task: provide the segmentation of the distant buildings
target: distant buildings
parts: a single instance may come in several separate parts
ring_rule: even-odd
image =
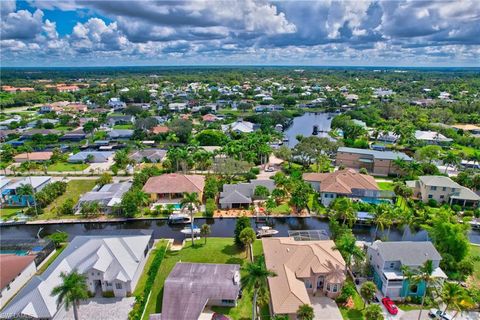
[[[14,161],[17,162],[25,162],[29,161],[34,162],[45,162],[51,159],[53,152],[47,151],[43,152],[37,152],[21,153],[14,156]]]
[[[258,129],[258,126],[250,122],[240,119],[235,122],[231,123],[232,124],[222,125],[221,127],[224,132],[232,131],[238,134],[243,133],[249,133],[253,132]]]
[[[82,151],[72,155],[68,158],[68,162],[73,163],[87,163],[85,162],[94,163],[102,163],[106,162],[110,159],[112,159],[114,154],[113,152],[105,151]]]
[[[435,144],[433,145],[447,144],[452,143],[453,139],[448,138],[441,134],[437,132],[433,131],[422,131],[419,130],[415,131],[415,139],[421,142],[423,142],[427,144]]]
[[[336,166],[343,166],[356,169],[364,168],[374,175],[385,176],[399,173],[399,168],[393,163],[397,159],[401,159],[407,161],[411,161],[411,158],[405,154],[400,152],[384,151],[380,151],[365,149],[343,147],[337,149],[336,162]]]
[[[162,149],[144,149],[142,150],[138,150],[134,151],[129,154],[129,158],[136,162],[137,163],[148,162],[155,163],[159,163],[163,161],[166,155],[167,151],[168,150]]]

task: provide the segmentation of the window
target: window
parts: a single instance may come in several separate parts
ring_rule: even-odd
[[[10,284],[9,284],[6,286],[7,290],[10,290]]]
[[[440,195],[440,199],[444,199],[444,195]]]
[[[390,263],[390,268],[393,269],[395,265],[395,263],[393,262]]]
[[[222,300],[222,304],[233,304],[236,302],[233,300]]]
[[[327,283],[327,291],[330,291],[331,289],[330,283]]]
[[[433,195],[429,194],[428,197],[430,199],[434,198],[433,197]]]
[[[417,293],[418,289],[418,286],[416,285],[410,285],[410,289],[409,287],[411,293]]]
[[[97,272],[97,276],[100,276],[100,272]]]
[[[309,279],[305,279],[305,284],[306,288],[312,288],[312,284],[310,280]]]
[[[333,291],[334,293],[338,291],[338,286],[339,285],[335,284],[333,286]]]
[[[443,186],[442,191],[446,191],[446,189],[448,188],[444,187]]]
[[[119,283],[114,284],[116,285],[116,289],[122,289],[122,285],[123,284]]]
[[[91,275],[94,276],[94,272],[92,272]]]
[[[437,190],[437,187],[436,186],[432,186],[429,188],[433,191]]]

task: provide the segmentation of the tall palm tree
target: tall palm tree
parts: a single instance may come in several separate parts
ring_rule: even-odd
[[[300,305],[297,311],[297,319],[302,320],[313,320],[315,317],[314,311],[313,307],[307,304]]]
[[[252,262],[253,260],[253,256],[252,243],[255,241],[256,237],[255,231],[250,227],[247,227],[241,231],[239,237],[242,243],[245,245],[246,249],[247,257],[249,257]]]
[[[16,188],[16,194],[21,198],[26,198],[27,206],[30,207],[30,196],[33,196],[34,190],[33,186],[30,184],[22,184]]]
[[[73,311],[75,320],[78,320],[78,306],[81,300],[85,300],[88,296],[88,291],[87,287],[86,278],[84,275],[80,274],[74,269],[72,272],[68,274],[64,272],[61,273],[60,276],[62,280],[61,284],[53,288],[51,294],[53,296],[58,296],[57,301],[58,305],[65,303],[65,309],[68,311],[71,305],[73,307]]]
[[[335,245],[333,249],[339,251],[345,260],[347,269],[351,267],[352,259],[358,261],[364,258],[364,253],[356,244],[356,239],[351,232],[345,232],[336,240]]]
[[[443,162],[445,165],[445,174],[447,173],[448,169],[451,165],[454,166],[458,165],[461,161],[460,157],[458,156],[454,153],[450,151],[443,157]]]
[[[461,310],[461,304],[464,299],[465,295],[465,291],[458,283],[450,282],[445,282],[441,291],[440,296],[442,301],[445,305],[444,313],[446,313],[449,307],[453,306],[457,310]]]
[[[257,300],[259,293],[265,293],[268,287],[267,280],[268,277],[275,277],[276,273],[266,268],[264,258],[263,256],[260,256],[256,262],[251,262],[247,263],[243,269],[245,273],[241,280],[242,282],[242,286],[249,290],[253,289],[254,293],[252,311],[252,320],[256,320],[256,316]]]
[[[181,203],[181,206],[189,211],[191,222],[191,232],[192,248],[194,245],[194,212],[201,203],[196,192],[191,192],[193,193],[184,193],[180,203]]]

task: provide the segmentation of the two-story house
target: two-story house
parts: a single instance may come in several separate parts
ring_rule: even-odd
[[[426,289],[425,283],[421,282],[413,284],[405,277],[402,267],[406,266],[414,270],[419,268],[428,260],[432,261],[434,270],[432,276],[442,279],[447,279],[446,275],[439,266],[440,262],[442,258],[431,242],[427,241],[422,242],[406,241],[394,241],[388,242],[376,241],[368,247],[367,252],[368,260],[374,271],[374,281],[377,286],[384,296],[388,296],[395,300],[401,299],[410,296],[423,296]]]
[[[460,185],[448,177],[444,176],[420,176],[418,180],[406,181],[407,186],[413,189],[413,197],[421,200],[425,203],[432,199],[440,203],[449,203],[450,205],[457,204],[463,207],[476,207],[480,200],[480,196],[469,189]]]

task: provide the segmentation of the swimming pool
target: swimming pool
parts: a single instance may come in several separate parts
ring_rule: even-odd
[[[12,254],[20,256],[24,256],[28,255],[28,251],[24,250],[0,250],[0,254]]]

